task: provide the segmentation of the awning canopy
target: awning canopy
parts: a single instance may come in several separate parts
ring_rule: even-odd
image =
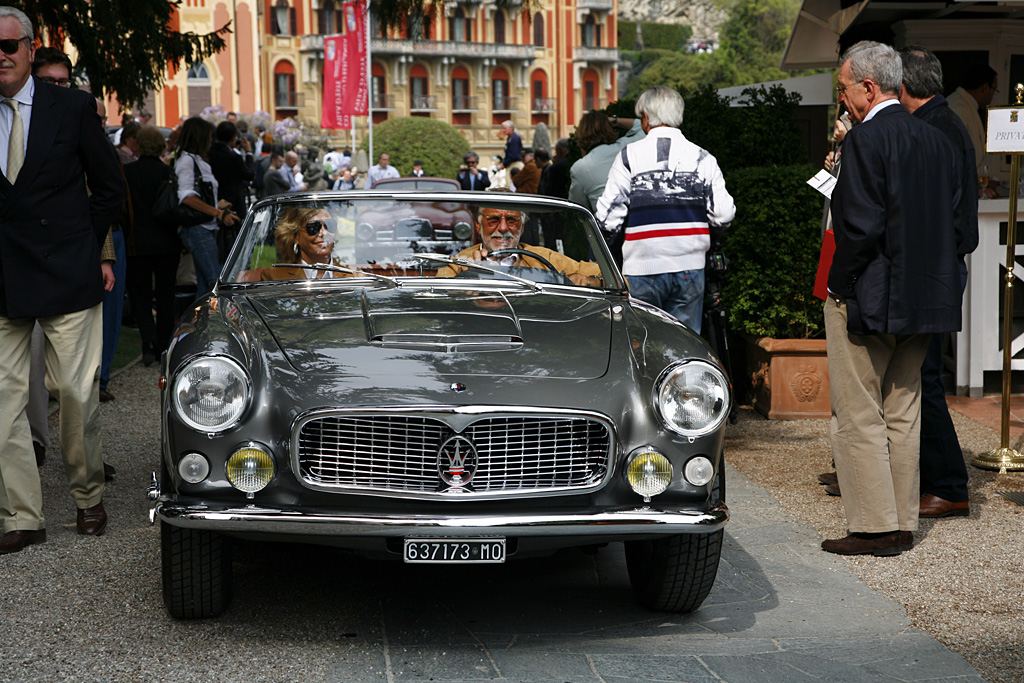
[[[832,105],[834,100],[833,85],[833,77],[831,73],[827,73],[809,76],[724,88],[717,91],[720,96],[726,96],[732,98],[731,106],[737,107],[742,106],[738,101],[745,89],[762,87],[769,88],[775,85],[780,85],[788,91],[801,94],[801,106],[816,105]]]
[[[782,60],[781,69],[786,70],[821,68],[833,68],[838,66],[840,37],[853,27],[873,23],[892,26],[902,21],[917,19],[936,19],[961,21],[973,19],[1000,19],[1024,21],[1024,0],[1003,0],[996,2],[972,0],[923,0],[915,2],[904,0],[804,0],[797,18]]]

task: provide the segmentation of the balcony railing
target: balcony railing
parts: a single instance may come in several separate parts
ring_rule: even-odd
[[[296,109],[304,107],[304,93],[298,92],[289,92],[279,91],[275,93],[275,107],[281,109]]]
[[[395,108],[394,94],[387,94],[373,93],[371,101],[371,108],[375,111],[393,111]]]
[[[594,47],[578,46],[573,49],[573,60],[577,62],[584,62],[592,63],[596,62],[603,63],[618,63],[619,59],[619,53],[617,48],[601,47]]]
[[[600,11],[612,11],[613,7],[613,0],[576,0],[576,7],[579,9],[588,9]]]
[[[312,34],[312,35],[301,35],[300,50],[302,52],[319,52],[322,58],[322,54],[324,41],[324,36]]]
[[[522,45],[464,42],[455,41],[407,40],[384,38],[372,38],[372,51],[375,56],[396,55],[446,56],[467,59],[498,58],[532,60],[536,55],[536,48],[531,45]]]
[[[532,103],[532,113],[551,113],[555,111],[557,100],[554,98],[533,98]]]
[[[496,113],[499,112],[516,112],[516,98],[504,96],[506,97],[492,97],[492,111]]]
[[[436,111],[437,107],[435,95],[423,95],[419,96],[412,96],[410,99],[410,110],[414,112]]]
[[[476,100],[476,96],[462,95],[452,95],[452,109],[453,113],[468,112],[472,112],[477,111]]]

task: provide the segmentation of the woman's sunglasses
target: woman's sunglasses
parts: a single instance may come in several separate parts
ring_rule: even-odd
[[[336,225],[336,219],[327,219],[325,220],[316,220],[307,222],[305,229],[308,235],[312,237],[319,235],[321,231],[325,229],[329,232],[333,232]]]

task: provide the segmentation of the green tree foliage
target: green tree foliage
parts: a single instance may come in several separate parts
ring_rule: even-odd
[[[644,48],[651,48],[675,51],[685,49],[687,42],[692,35],[692,26],[679,24],[662,24],[650,22],[641,22],[641,29]],[[620,50],[636,50],[636,28],[637,22],[620,20],[618,26],[618,46]]]
[[[32,20],[38,34],[48,34],[51,42],[59,43],[63,36],[75,47],[79,55],[75,73],[87,73],[92,93],[115,96],[123,106],[141,105],[149,93],[163,86],[169,65],[177,68],[202,61],[225,47],[224,36],[231,31],[227,25],[210,34],[202,35],[172,31],[168,27],[172,16],[179,3],[175,0],[13,0],[10,4],[23,10]]]
[[[420,159],[427,174],[433,176],[455,178],[465,153],[471,150],[469,144],[460,132],[451,125],[441,120],[421,117],[399,117],[374,125],[374,156],[387,152],[390,156],[390,163],[397,168],[402,175],[410,175],[415,161]],[[368,140],[364,139],[360,147],[368,152]],[[376,159],[371,159],[371,164],[376,163]]]

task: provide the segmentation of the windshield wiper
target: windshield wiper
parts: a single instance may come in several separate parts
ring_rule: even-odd
[[[421,260],[440,261],[452,265],[459,265],[467,268],[476,269],[500,275],[511,280],[525,285],[535,291],[539,291],[543,289],[541,285],[528,279],[516,276],[509,273],[480,263],[480,262],[467,259],[455,258],[443,254],[431,253],[415,253],[414,257]]]
[[[401,283],[395,278],[361,270],[348,268],[331,264],[296,264],[276,263],[271,267],[292,268],[298,267],[333,272],[340,272],[360,276],[366,276],[389,284],[394,287],[401,287]]]

